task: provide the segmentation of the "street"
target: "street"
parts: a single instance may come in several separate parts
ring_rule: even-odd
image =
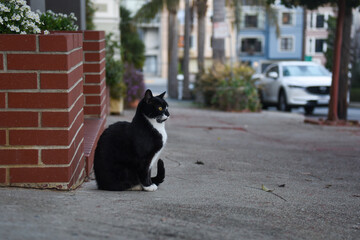
[[[166,79],[157,77],[145,77],[145,82],[146,88],[148,88],[152,90],[155,94],[159,94],[165,91],[167,91],[167,84]],[[314,113],[306,117],[315,118],[320,118],[327,119],[328,109],[327,107],[318,107],[320,108],[315,108]],[[360,108],[350,107],[348,109],[348,120],[355,120],[360,121]],[[298,114],[305,115],[304,108],[294,108],[296,109],[292,109],[292,113],[296,113]],[[268,111],[277,111],[275,107],[270,107],[269,106]]]

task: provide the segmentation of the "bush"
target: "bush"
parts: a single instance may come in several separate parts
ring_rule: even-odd
[[[129,64],[125,64],[124,67],[125,71],[124,72],[124,81],[126,85],[127,89],[127,93],[125,101],[127,104],[142,98],[145,92],[145,87],[144,78],[142,72],[138,71],[133,65]]]
[[[213,106],[222,110],[229,111],[259,111],[261,107],[257,90],[251,77],[255,71],[251,67],[244,65],[238,65],[233,68],[231,74],[231,67],[224,65],[218,64],[208,70],[208,73],[203,74],[200,78],[196,89],[203,94],[205,106]]]
[[[106,35],[106,82],[110,89],[110,96],[115,99],[119,99],[121,97],[125,97],[126,95],[126,86],[123,80],[123,66],[120,60],[117,60],[114,58],[115,54],[115,50],[120,48],[118,43],[115,41],[111,39],[111,38],[113,34],[110,34]]]
[[[32,12],[30,6],[27,5],[25,0],[0,0],[0,34],[37,34],[41,33],[41,30],[44,25],[40,18],[39,14]],[[45,30],[45,34],[49,33]]]
[[[47,11],[43,13],[42,14],[39,10],[38,12],[40,15],[40,21],[44,24],[40,26],[41,30],[47,30],[72,31],[78,31],[78,26],[74,23],[78,20],[77,19],[74,14],[75,13],[70,13],[69,15],[60,13],[55,13],[50,10]]]

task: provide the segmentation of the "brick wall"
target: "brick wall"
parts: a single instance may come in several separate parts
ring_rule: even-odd
[[[106,109],[106,89],[105,66],[105,33],[102,31],[84,31],[83,45],[84,57],[84,88],[85,104],[84,109],[85,117],[95,117],[102,118],[107,114]]]
[[[0,186],[19,186],[44,188],[70,189],[79,185],[83,180],[85,173],[84,140],[84,124],[83,65],[82,34],[21,35],[9,35],[1,34],[0,39]],[[99,101],[91,97],[88,102],[91,106]],[[101,88],[103,82],[91,83],[90,89],[96,85]],[[97,69],[106,63],[98,61]]]

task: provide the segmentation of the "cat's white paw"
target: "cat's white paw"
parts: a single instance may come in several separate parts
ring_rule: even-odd
[[[145,191],[150,191],[151,192],[156,191],[158,187],[157,186],[156,184],[153,184],[147,187],[145,186],[143,186],[143,188]]]

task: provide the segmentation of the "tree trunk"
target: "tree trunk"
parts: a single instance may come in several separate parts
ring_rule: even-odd
[[[185,14],[184,35],[184,51],[183,70],[184,76],[183,85],[183,89],[182,98],[185,99],[190,99],[189,80],[189,60],[190,40],[190,7],[189,0],[185,0]]]
[[[204,64],[204,52],[205,48],[206,30],[206,20],[207,4],[207,0],[197,0],[196,6],[197,8],[198,22],[197,43],[198,52],[197,56],[198,66],[198,71],[201,75],[203,73],[205,69]]]
[[[177,17],[177,12],[175,11],[169,11],[168,38],[168,91],[169,97],[172,98],[177,99],[178,97],[178,83],[177,79],[178,65],[178,35],[177,28],[178,30]]]
[[[339,82],[338,103],[338,118],[342,120],[347,120],[347,114],[348,100],[347,102],[348,94],[348,72],[349,70],[348,66],[350,61],[350,52],[351,36],[352,14],[352,7],[347,6],[345,11],[345,15],[342,34],[343,38],[341,49],[341,62],[339,78]]]
[[[337,121],[338,119],[337,107],[338,101],[338,88],[339,80],[340,60],[341,54],[342,36],[342,32],[344,19],[345,11],[346,0],[339,0],[338,3],[338,13],[336,31],[336,37],[334,47],[333,71],[332,79],[332,83],[330,95],[330,101],[328,115],[328,120],[331,121]]]
[[[212,40],[213,58],[214,62],[218,62],[225,63],[225,39],[223,38],[214,38],[213,36]],[[225,0],[213,0],[213,27],[215,23],[225,22]]]

